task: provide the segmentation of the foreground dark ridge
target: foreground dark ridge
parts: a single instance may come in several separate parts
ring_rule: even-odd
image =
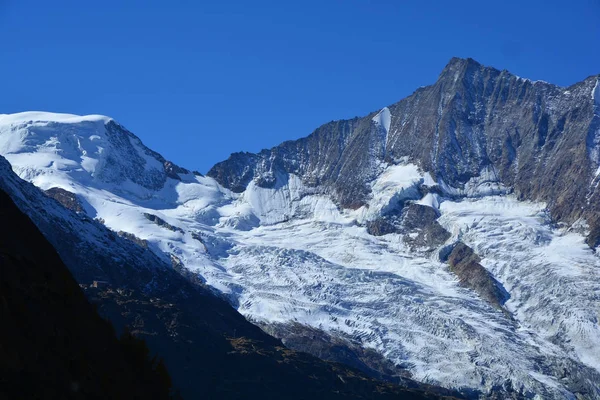
[[[417,89],[412,95],[388,107],[391,120],[388,130],[372,121],[375,112],[364,117],[330,122],[318,128],[306,138],[287,142],[258,154],[235,153],[227,160],[215,165],[207,174],[235,192],[241,192],[252,179],[265,188],[274,185],[279,173],[297,174],[305,184],[332,194],[337,203],[344,208],[355,208],[363,205],[370,194],[369,184],[380,172],[384,164],[404,160],[417,164],[437,181],[445,183],[452,193],[464,193],[465,183],[474,177],[483,176],[487,180],[504,184],[520,198],[546,202],[555,221],[571,224],[583,217],[589,225],[588,244],[595,248],[600,237],[600,195],[597,172],[600,164],[600,92],[597,74],[566,88],[539,81],[535,82],[515,76],[507,71],[484,66],[471,59],[452,58],[433,85]]]
[[[169,399],[168,376],[153,373],[151,364],[137,357],[136,348],[125,348],[117,339],[111,324],[102,319],[87,300],[79,287],[52,247],[29,219],[19,211],[7,194],[0,190],[0,213],[3,223],[0,233],[0,346],[0,399],[27,399],[31,398],[50,399]]]

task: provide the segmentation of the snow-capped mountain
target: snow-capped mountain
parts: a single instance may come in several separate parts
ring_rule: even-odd
[[[434,85],[421,88],[406,99],[362,118],[325,124],[305,139],[289,142],[258,154],[236,153],[203,176],[173,165],[112,119],[99,116],[82,117],[45,113],[25,113],[0,116],[0,151],[18,175],[44,190],[78,201],[83,213],[154,252],[155,257],[192,272],[226,296],[243,315],[293,345],[322,356],[316,342],[296,340],[299,334],[314,338],[317,331],[343,344],[360,366],[391,379],[407,374],[420,381],[458,389],[474,397],[600,398],[600,259],[592,248],[597,244],[599,200],[596,191],[599,167],[600,93],[597,75],[568,88],[523,79],[468,60],[452,59]]]

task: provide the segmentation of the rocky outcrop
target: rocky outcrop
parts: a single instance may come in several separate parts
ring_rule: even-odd
[[[61,188],[55,187],[44,191],[46,195],[54,199],[66,208],[78,213],[85,211],[82,204],[75,194]]]
[[[419,204],[411,203],[404,209],[402,223],[408,233],[404,237],[405,242],[409,243],[413,248],[424,248],[433,249],[438,247],[448,240],[451,235],[436,221],[439,216],[437,211],[431,207]]]
[[[146,249],[148,248],[148,241],[140,238],[131,233],[123,231],[118,231],[117,234],[120,238],[121,237],[125,238],[138,245]]]
[[[481,260],[477,254],[468,246],[459,241],[453,248],[447,257],[447,261],[451,271],[455,273],[460,280],[460,284],[473,290],[490,303],[497,308],[502,308],[503,304],[508,300],[509,295],[499,282],[479,263]]]
[[[150,221],[156,223],[157,225],[172,231],[174,232],[178,232],[183,233],[184,231],[180,228],[172,225],[167,222],[161,218],[153,214],[147,213],[142,214]]]
[[[380,217],[366,222],[366,228],[368,233],[374,236],[381,236],[393,233],[399,233],[400,231],[398,227],[388,218]]]
[[[423,248],[432,250],[438,247],[448,240],[451,235],[436,221],[439,216],[437,211],[431,207],[411,202],[404,205],[401,209],[366,222],[367,232],[372,235],[379,236],[394,233],[403,234],[403,240],[413,248]]]

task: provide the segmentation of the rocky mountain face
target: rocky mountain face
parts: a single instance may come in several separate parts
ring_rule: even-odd
[[[555,220],[571,224],[583,217],[590,225],[589,244],[595,247],[599,206],[596,192],[600,137],[600,76],[592,76],[565,89],[542,81],[533,82],[494,68],[484,66],[471,59],[453,58],[444,69],[435,84],[417,89],[411,96],[376,113],[350,120],[332,122],[322,126],[306,138],[288,142],[257,154],[235,153],[229,159],[214,166],[208,174],[224,186],[241,193],[252,179],[260,187],[272,187],[279,173],[293,173],[306,185],[331,194],[338,205],[345,208],[356,208],[366,204],[371,191],[369,184],[380,174],[387,164],[402,160],[418,164],[452,195],[469,195],[469,181],[475,178],[513,190],[518,198],[546,202]]]
[[[111,286],[87,291],[120,328],[126,322],[173,358],[166,360],[183,391],[197,391],[195,369],[200,368],[201,328],[193,321],[227,319],[214,335],[227,337],[221,348],[246,354],[248,342],[262,353],[280,357],[283,350],[237,314],[234,309],[291,348],[354,367],[371,376],[410,387],[418,382],[446,387],[472,399],[540,398],[549,399],[600,399],[600,329],[597,312],[600,300],[600,256],[595,252],[599,90],[596,75],[568,88],[528,80],[468,60],[452,59],[436,82],[395,104],[361,118],[325,124],[308,137],[253,154],[237,152],[202,176],[170,163],[109,117],[30,113],[0,116],[0,150],[19,176],[45,191],[46,197],[13,176],[0,184],[43,232],[81,283],[102,279]],[[230,303],[206,301],[214,294]],[[246,341],[234,341],[244,326]],[[158,345],[153,339],[170,337]],[[256,343],[268,343],[264,352]]]

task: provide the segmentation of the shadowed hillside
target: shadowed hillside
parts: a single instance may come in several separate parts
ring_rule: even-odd
[[[0,191],[0,213],[3,223],[0,233],[0,372],[0,399],[165,399],[169,397],[169,379],[161,362],[156,362],[157,369],[148,361],[145,343],[125,335],[121,341],[117,340],[112,326],[98,315],[54,250],[30,220],[18,210],[6,193]]]

